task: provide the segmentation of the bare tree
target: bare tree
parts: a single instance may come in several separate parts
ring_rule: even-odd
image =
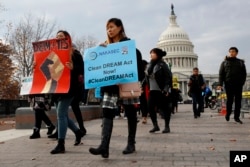
[[[32,42],[43,40],[50,38],[54,35],[56,26],[56,23],[47,21],[45,16],[41,17],[35,18],[30,14],[28,15],[23,17],[18,24],[14,25],[9,37],[8,41],[13,50],[14,50],[13,59],[17,66],[17,75],[20,79],[21,76],[28,76],[32,74],[32,67],[34,59],[33,55],[33,51]]]
[[[6,11],[5,10],[4,6],[0,3],[0,14],[2,11]],[[0,24],[4,21],[0,19]]]
[[[80,38],[74,38],[73,36],[73,42],[76,46],[79,51],[83,54],[85,49],[90,48],[96,46],[98,42],[94,37],[90,36],[84,36]],[[87,103],[99,102],[100,100],[96,98],[95,97],[95,90],[93,89],[88,90],[90,91],[86,90],[84,91],[88,91],[87,99]]]
[[[90,48],[96,46],[98,42],[97,39],[92,36],[91,36],[87,35],[89,36],[84,36],[80,38],[75,38],[75,40],[73,40],[73,42],[76,46],[78,50],[82,53],[83,53],[85,49]]]

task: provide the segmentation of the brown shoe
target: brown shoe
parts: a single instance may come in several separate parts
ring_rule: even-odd
[[[142,122],[144,124],[148,123],[147,122],[147,118],[145,117],[143,117]]]

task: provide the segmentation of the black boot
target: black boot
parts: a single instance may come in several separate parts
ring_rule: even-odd
[[[52,154],[65,153],[65,149],[64,142],[65,144],[64,139],[59,139],[58,142],[57,146],[50,152]]]
[[[48,128],[47,135],[51,135],[54,130],[55,130],[55,126],[53,124],[49,124],[51,125],[46,128]]]
[[[55,130],[57,131],[53,134],[48,136],[48,138],[53,138],[58,139],[58,130]]]
[[[80,128],[81,132],[82,131],[84,137],[87,133],[87,131],[85,127]]]
[[[153,133],[157,131],[160,131],[160,129],[157,122],[155,122],[154,124],[153,122],[153,127],[154,125],[153,129],[152,129],[148,132]]]
[[[237,122],[241,124],[243,124],[243,123],[239,118],[235,118],[235,122]]]
[[[33,130],[33,133],[30,137],[30,139],[35,139],[40,138],[40,129],[39,129],[35,127]]]
[[[170,133],[170,129],[168,125],[168,128],[166,125],[164,129],[162,132],[163,133]]]
[[[81,142],[81,138],[85,135],[80,129],[76,131],[75,134],[76,137],[74,145],[76,146],[80,144]]]
[[[170,109],[169,111],[165,111],[164,116],[165,127],[163,131],[161,132],[164,133],[170,133],[170,129],[169,125],[171,116]]]
[[[109,145],[112,132],[113,126],[113,119],[103,118],[102,135],[101,143],[99,147],[97,148],[90,148],[89,151],[91,154],[96,155],[102,155],[103,158],[108,158],[109,156]]]
[[[136,144],[135,140],[137,125],[137,117],[136,119],[132,118],[131,117],[131,121],[130,118],[128,118],[128,142],[126,147],[123,151],[123,154],[130,154],[136,151],[135,146],[135,142]]]

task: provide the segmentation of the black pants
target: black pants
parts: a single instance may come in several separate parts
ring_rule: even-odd
[[[81,101],[81,97],[79,96],[75,96],[71,103],[71,107],[74,113],[76,119],[78,123],[80,129],[82,130],[84,129],[83,120],[83,119],[79,105],[80,101]]]
[[[172,111],[174,114],[175,110],[175,108],[177,112],[178,108],[178,99],[177,98],[173,98],[172,101]]]
[[[205,95],[205,106],[208,107],[209,99],[210,96],[209,95]]]
[[[130,120],[137,122],[137,111],[134,105],[123,105],[124,109],[125,110],[127,119]]]
[[[117,110],[118,109],[114,109],[104,108],[102,109],[103,111],[103,117],[108,119],[113,120],[116,114]]]
[[[163,113],[164,118],[167,119],[165,118],[169,119],[171,114],[171,101],[170,97],[166,96],[161,93],[161,91],[150,91],[149,95],[148,106],[149,111],[151,119],[153,123],[157,123],[157,115],[156,110],[160,108]]]
[[[243,86],[241,85],[235,85],[228,83],[226,83],[225,86],[226,91],[227,99],[226,105],[227,115],[230,115],[232,111],[232,106],[234,101],[235,102],[234,119],[239,119],[240,115],[241,105],[242,96],[242,92]]]
[[[88,95],[89,89],[83,89],[82,93],[83,91],[82,95],[82,99],[81,99],[84,104],[87,104],[88,100]]]
[[[126,111],[126,115],[127,119],[132,120],[130,119],[135,120],[137,121],[137,111],[134,105],[123,105],[125,111],[124,112]],[[112,119],[113,120],[117,112],[117,109],[113,109],[103,108],[103,117],[108,119]]]
[[[45,110],[43,109],[35,109],[35,127],[39,129],[41,129],[41,125],[43,120],[47,126],[49,126],[53,123],[51,121],[45,112]]]
[[[194,116],[200,116],[200,114],[203,110],[204,106],[204,102],[203,97],[201,93],[202,92],[198,92],[196,93],[192,93],[193,106],[193,110]],[[198,103],[198,107],[197,109],[197,105]]]
[[[135,140],[137,125],[137,113],[136,109],[134,105],[123,105],[125,111],[124,112],[126,111],[127,120],[128,124],[128,144],[134,145],[135,144]],[[107,120],[111,121],[111,127],[105,127],[111,130],[109,131],[112,132],[113,124],[113,120],[115,116],[116,112],[117,109],[115,109],[103,108],[103,115],[104,119],[102,120]],[[103,121],[103,129],[105,126]],[[110,136],[109,139],[110,141]],[[110,134],[111,136],[111,133]]]
[[[127,116],[128,130],[128,145],[132,146],[136,143],[135,138],[136,138],[137,124],[137,111],[135,106],[133,105],[123,105],[127,115],[125,116]]]

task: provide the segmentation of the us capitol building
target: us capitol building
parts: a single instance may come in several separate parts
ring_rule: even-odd
[[[167,52],[167,56],[163,57],[163,58],[169,65],[173,74],[173,76],[178,78],[179,88],[182,92],[183,98],[186,99],[188,98],[187,93],[188,89],[188,85],[187,84],[189,80],[190,75],[192,75],[192,72],[194,67],[198,67],[199,69],[198,62],[198,58],[197,54],[194,53],[194,46],[190,40],[187,33],[177,24],[176,19],[177,17],[174,12],[174,7],[175,6],[171,5],[171,14],[169,18],[169,25],[165,31],[160,35],[157,45],[157,47]],[[206,80],[206,84],[212,89],[212,85],[216,82],[218,82],[218,74],[203,74],[204,79]],[[247,81],[245,85],[244,89],[250,89],[250,74],[248,73],[247,77]]]

